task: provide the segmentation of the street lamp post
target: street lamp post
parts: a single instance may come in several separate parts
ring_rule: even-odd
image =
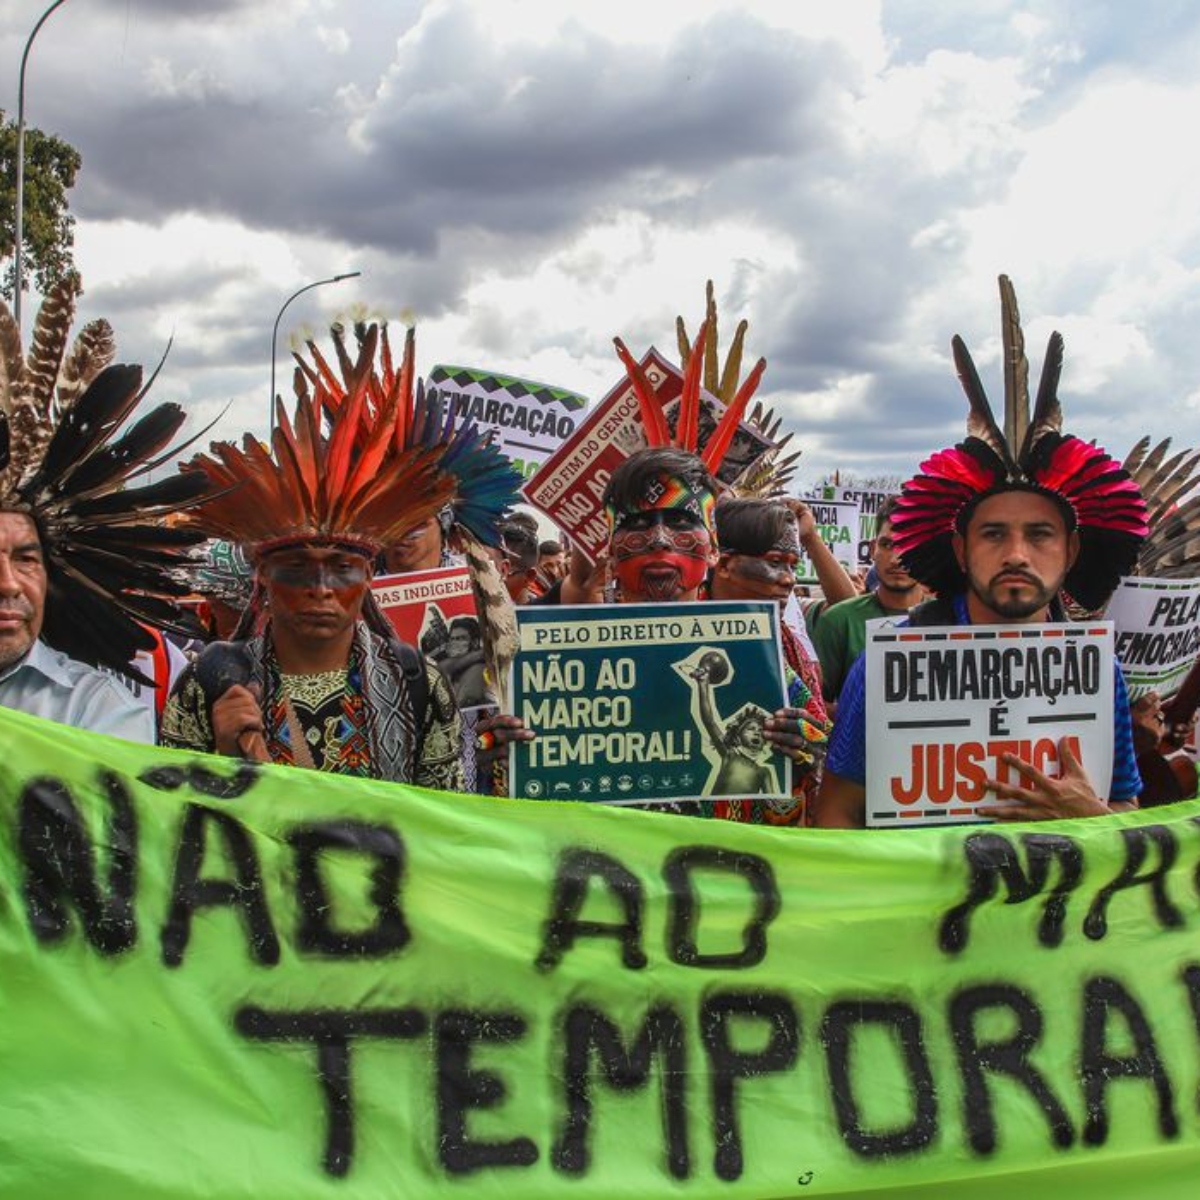
[[[15,281],[14,318],[19,335],[21,328],[21,310],[23,283],[23,219],[24,197],[24,117],[26,66],[34,40],[48,18],[66,0],[55,0],[42,14],[32,31],[25,46],[19,71],[16,184],[14,247],[15,251]]]
[[[276,350],[277,335],[280,323],[285,311],[294,300],[304,293],[319,286],[330,284],[361,276],[361,270],[336,275],[332,277],[315,281],[300,288],[285,300],[276,317],[273,328],[271,343],[271,374],[268,427],[268,434],[272,433],[274,426],[274,415],[276,392],[275,384]]]

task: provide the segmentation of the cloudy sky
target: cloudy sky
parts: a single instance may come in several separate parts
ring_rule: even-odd
[[[1067,338],[1062,393],[1068,426],[1122,454],[1142,432],[1200,442],[1200,9],[1184,0],[1032,0],[738,0],[430,0],[66,0],[39,33],[27,71],[26,120],[75,144],[84,163],[72,200],[85,317],[112,320],[122,360],[154,362],[171,336],[175,342],[156,395],[181,400],[227,436],[267,427],[272,326],[282,301],[306,282],[357,269],[363,277],[310,291],[289,308],[280,329],[279,388],[288,381],[288,340],[349,314],[417,321],[419,369],[442,361],[515,373],[600,397],[620,375],[610,338],[674,353],[674,317],[698,324],[707,277],[714,280],[726,335],[739,317],[750,320],[747,355],[769,360],[762,392],[796,433],[806,479],[840,466],[868,474],[910,472],[925,452],[961,434],[965,406],[948,353],[951,335],[963,334],[996,405],[1001,404],[997,274],[1011,275],[1022,307],[1034,378],[1052,328]],[[1,105],[14,115],[20,53],[47,0],[6,0],[0,7]]]

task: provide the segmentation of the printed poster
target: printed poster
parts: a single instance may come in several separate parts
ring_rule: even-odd
[[[375,578],[372,585],[375,600],[403,640],[417,647],[440,668],[450,683],[460,708],[464,710],[496,705],[496,698],[486,675],[481,629],[467,566],[456,566]]]
[[[584,418],[588,402],[586,397],[573,391],[491,371],[448,365],[436,365],[426,380],[426,394],[439,405],[439,412],[449,408],[459,417],[472,420],[480,429],[494,431],[497,445],[525,479],[529,479],[555,448],[571,437]]]
[[[822,490],[826,500],[857,501],[859,508],[859,524],[856,549],[858,566],[867,568],[871,565],[870,542],[875,538],[877,527],[877,515],[882,504],[897,493],[886,491],[862,489],[835,485],[826,485]]]
[[[853,577],[857,572],[860,517],[858,501],[830,500],[802,496],[803,501],[812,511],[820,538],[831,551],[839,564]],[[814,568],[809,558],[803,554],[797,566],[797,581],[802,584],[815,584],[819,582]]]
[[[1177,691],[1200,653],[1200,579],[1122,578],[1104,614],[1115,626],[1115,649],[1132,701],[1155,690],[1165,700]]]
[[[601,499],[611,474],[631,453],[646,446],[637,398],[625,372],[572,435],[546,462],[522,490],[526,500],[569,534],[573,546],[583,551],[592,562],[604,550],[609,538]],[[683,380],[681,372],[652,347],[640,362],[662,405],[669,427],[674,431]],[[717,477],[730,483],[774,444],[743,422],[738,428]],[[718,399],[702,389],[698,444],[703,445],[727,407]]]
[[[884,826],[905,823],[929,825],[978,821],[976,805],[996,801],[985,780],[1020,781],[999,757],[1010,752],[1051,776],[1059,775],[1058,742],[1066,736],[1099,796],[1108,795],[1113,759],[1113,630],[1110,622],[1083,625],[1003,625],[919,629],[901,628],[869,630],[866,652],[867,825]]]
[[[763,721],[786,703],[777,605],[765,602],[706,602],[669,604],[524,607],[517,610],[520,646],[512,673],[511,711],[539,735],[531,742],[515,742],[510,765],[510,794],[524,799],[569,798],[617,804],[645,801],[790,797],[792,763],[766,743]]]

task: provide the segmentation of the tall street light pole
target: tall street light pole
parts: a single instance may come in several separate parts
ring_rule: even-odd
[[[276,317],[273,328],[271,344],[271,362],[268,434],[273,431],[274,424],[276,389],[275,385],[276,375],[276,345],[279,326],[285,311],[296,298],[314,288],[361,276],[361,270],[336,275],[332,277],[315,281],[300,288],[285,300]]]
[[[15,281],[14,318],[19,335],[21,329],[21,313],[23,282],[23,219],[24,197],[24,128],[25,82],[27,62],[36,36],[48,18],[66,0],[56,0],[42,14],[32,31],[25,46],[19,73],[17,143],[15,226],[14,244],[15,254]]]

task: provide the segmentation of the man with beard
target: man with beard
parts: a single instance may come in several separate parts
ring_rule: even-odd
[[[1051,337],[1032,420],[1023,387],[1007,395],[1006,425],[1023,433],[1017,451],[997,424],[965,346],[954,338],[956,364],[971,406],[966,440],[931,457],[905,486],[890,515],[894,544],[913,576],[937,596],[912,612],[908,623],[921,627],[1037,623],[1063,619],[1060,591],[1090,611],[1103,607],[1122,575],[1129,574],[1148,529],[1146,504],[1131,476],[1101,448],[1061,432],[1062,414],[1056,393],[1062,362],[1062,338],[1056,333]],[[1128,699],[1118,662],[1114,658],[1114,759],[1107,795],[1099,795],[1064,737],[1058,744],[1059,777],[1052,777],[1008,753],[999,758],[1020,781],[985,780],[998,802],[978,805],[977,814],[1000,820],[1031,820],[1104,815],[1135,805],[1142,785],[1135,760]],[[865,655],[852,667],[842,693],[816,810],[817,825],[860,828],[866,819]],[[1019,328],[1011,285],[1001,277],[1007,336]],[[1023,381],[1028,370],[1022,351],[1009,377]]]
[[[814,646],[821,665],[824,698],[831,703],[836,702],[851,666],[865,648],[867,622],[882,617],[899,617],[904,615],[922,595],[920,585],[907,571],[895,550],[891,520],[896,498],[890,498],[880,508],[877,518],[877,533],[871,544],[871,556],[879,582],[871,592],[826,606],[812,605],[806,614]]]

